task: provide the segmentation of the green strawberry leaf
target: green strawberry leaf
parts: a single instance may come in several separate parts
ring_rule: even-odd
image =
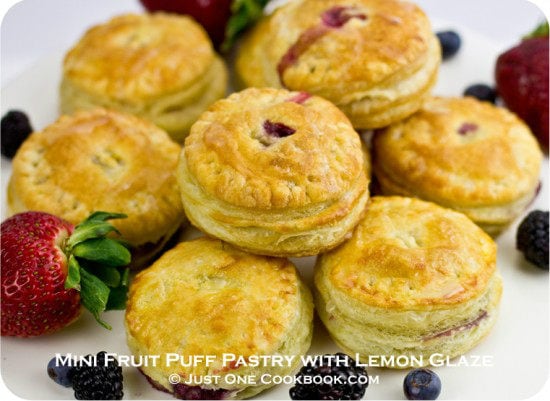
[[[130,263],[131,259],[130,251],[125,247],[115,240],[108,238],[92,238],[80,243],[73,247],[72,253],[77,257],[96,262],[97,263],[108,266],[124,266]]]
[[[113,225],[106,221],[110,219],[127,217],[123,214],[103,212],[95,212],[77,226],[69,239],[65,250],[68,257],[67,276],[65,282],[65,289],[73,288],[80,291],[82,305],[91,312],[97,321],[105,328],[110,329],[112,328],[99,317],[102,312],[111,309],[124,309],[129,280],[129,268],[121,269],[131,262],[131,254],[127,247],[122,240],[105,237],[112,232],[120,234]]]
[[[130,269],[128,268],[124,269],[124,270],[122,274],[120,285],[123,286],[128,287],[129,285],[129,275]]]
[[[544,21],[544,22],[538,25],[537,28],[527,35],[522,38],[526,39],[538,37],[544,37],[549,36],[549,32],[550,30],[548,21]]]
[[[126,218],[127,216],[126,214],[120,213],[112,213],[100,211],[96,211],[91,214],[90,215],[84,222],[91,221],[104,221],[112,219]]]
[[[116,288],[112,288],[110,291],[109,297],[106,308],[108,310],[121,310],[125,309],[126,305],[127,296],[128,288],[127,286],[121,286]]]
[[[69,250],[78,244],[92,238],[98,238],[106,236],[108,233],[112,232],[121,233],[110,223],[106,221],[110,219],[126,218],[126,214],[102,212],[94,212],[85,220],[76,226],[74,231],[66,243]]]
[[[110,291],[109,287],[94,275],[89,273],[85,268],[80,269],[81,281],[81,289],[80,293],[81,297],[81,302],[85,308],[89,310],[95,318],[97,322],[107,329],[111,330],[112,328],[110,325],[100,319],[100,313],[106,310],[107,303],[109,298]]]
[[[226,26],[225,33],[225,39],[221,46],[222,52],[227,52],[233,45],[240,34],[247,28],[256,22],[263,14],[263,9],[269,0],[233,0],[231,7],[232,14]]]
[[[70,255],[68,262],[68,270],[66,279],[64,285],[65,289],[75,289],[79,291],[81,288],[80,283],[81,279],[80,274],[80,266],[74,255]]]
[[[121,275],[117,268],[108,266],[99,266],[93,269],[88,270],[97,277],[104,283],[109,287],[114,288],[119,286],[121,282]]]

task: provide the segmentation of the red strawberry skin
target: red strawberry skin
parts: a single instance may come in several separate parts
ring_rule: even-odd
[[[13,216],[2,223],[0,228],[1,234],[1,336],[30,337],[54,332],[64,327],[77,318],[80,313],[80,296],[77,290],[64,290],[64,283],[67,272],[67,260],[60,247],[72,232],[74,227],[69,223],[55,216],[41,212],[25,212]]]
[[[528,124],[534,134],[538,139],[544,149],[548,150],[549,132],[549,37],[536,37],[524,40],[517,46],[500,55],[496,64],[495,76],[498,93],[508,108],[514,112]]]

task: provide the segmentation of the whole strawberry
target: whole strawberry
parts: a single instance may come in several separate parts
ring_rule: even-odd
[[[104,236],[116,230],[107,220],[125,215],[96,212],[76,227],[57,217],[47,213],[30,211],[15,215],[1,224],[1,335],[24,337],[35,336],[54,332],[68,325],[80,315],[81,304],[91,311],[99,322],[109,329],[107,324],[100,320],[99,314],[112,304],[113,308],[120,307],[125,298],[125,290],[127,286],[127,270],[121,272],[119,268],[130,263],[130,253],[119,241]]]
[[[548,150],[549,132],[549,48],[548,25],[546,24],[538,28],[530,37],[526,38],[518,45],[508,50],[499,56],[496,63],[495,76],[498,93],[508,108],[514,112],[528,124],[544,149]]]

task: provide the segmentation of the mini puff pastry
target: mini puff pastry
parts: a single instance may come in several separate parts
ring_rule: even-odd
[[[317,262],[314,275],[316,308],[321,319],[334,339],[345,351],[367,359],[370,355],[388,361],[387,367],[409,367],[404,364],[391,364],[392,358],[406,356],[412,367],[429,364],[431,355],[438,354],[451,358],[467,352],[486,336],[495,322],[502,289],[501,279],[496,269],[496,244],[489,236],[462,214],[418,199],[399,197],[373,197],[362,220],[357,227],[351,239],[336,249],[320,256]]]
[[[509,225],[525,208],[532,200],[538,190],[542,154],[536,141],[529,129],[520,119],[505,109],[469,97],[465,98],[434,98],[426,102],[420,111],[404,121],[396,123],[374,135],[373,143],[374,157],[374,170],[383,194],[419,197],[462,212],[492,235],[496,235]]]
[[[227,80],[227,71],[224,63],[214,51],[207,35],[199,24],[189,17],[172,14],[156,13],[143,15],[129,14],[118,16],[105,23],[89,29],[74,47],[66,54],[63,65],[63,77],[61,87],[61,109],[63,113],[71,113],[78,109],[87,109],[98,106],[120,110],[146,118],[165,130],[176,140],[181,142],[198,116],[212,103],[225,95]]]
[[[359,137],[343,113],[325,99],[302,93],[270,88],[251,88],[216,102],[193,126],[181,154],[177,174],[185,211],[191,222],[204,232],[254,253],[276,256],[301,256],[317,254],[342,242],[359,220],[369,196],[368,189],[370,164]]]
[[[441,58],[440,45],[425,14],[414,4],[397,0],[298,0],[289,2],[261,21],[243,41],[236,62],[236,71],[241,84],[245,86],[257,86],[285,87],[291,90],[305,91],[328,99],[345,112],[356,129],[370,129],[382,127],[408,116],[418,109],[436,81]]]
[[[244,253],[221,241],[204,237],[190,242],[182,242],[166,253],[149,268],[139,273],[131,283],[125,318],[127,343],[134,356],[161,355],[156,366],[142,366],[141,370],[156,388],[173,393],[176,397],[184,399],[240,399],[250,397],[274,385],[268,381],[260,379],[262,375],[285,376],[295,371],[310,345],[312,334],[313,304],[309,290],[302,282],[294,265],[286,259],[260,256]],[[274,355],[294,357],[280,366],[270,362],[254,363],[253,358]],[[211,362],[199,361],[182,366],[179,361],[169,362],[169,354],[177,354],[184,362],[195,356],[213,356]],[[227,375],[234,377],[256,377],[256,384],[228,381]],[[199,378],[219,376],[218,383],[201,383]],[[224,353],[246,360],[246,364],[224,359]],[[181,378],[181,384],[172,385],[168,378],[175,373]]]
[[[149,122],[128,114],[102,109],[96,109],[89,111],[82,111],[70,116],[63,116],[40,132],[34,132],[23,144],[13,160],[12,173],[8,187],[8,206],[12,214],[30,210],[40,210],[56,215],[74,224],[83,220],[93,211],[126,213],[128,218],[112,220],[124,239],[133,247],[132,266],[140,266],[161,249],[183,222],[184,218],[175,172],[180,147],[163,131]]]

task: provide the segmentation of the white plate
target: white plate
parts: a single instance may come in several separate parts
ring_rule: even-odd
[[[467,354],[469,365],[473,364],[475,356],[491,359],[491,366],[447,366],[434,368],[442,379],[441,399],[518,399],[527,398],[537,393],[548,377],[548,275],[527,263],[515,249],[515,234],[519,220],[498,239],[498,265],[504,279],[504,290],[499,319],[492,332],[484,342]],[[113,327],[112,332],[101,328],[87,312],[76,323],[57,333],[42,337],[27,339],[1,338],[2,363],[1,371],[4,382],[11,391],[21,397],[32,399],[73,399],[73,392],[50,381],[46,373],[46,364],[55,353],[83,355],[104,350],[128,356],[123,327],[123,312],[107,312],[104,317]],[[59,81],[62,52],[40,61],[35,67],[25,72],[2,90],[2,116],[8,109],[19,108],[28,113],[35,128],[39,129],[56,120],[58,100],[57,89]],[[464,44],[458,57],[442,64],[439,81],[435,94],[459,96],[465,87],[474,82],[492,82],[494,63],[499,47],[480,35],[460,29]],[[403,399],[402,382],[406,371],[368,368],[369,375],[378,379],[367,388],[366,399]],[[154,390],[134,367],[124,368],[124,391],[126,399],[173,399],[170,395]],[[316,319],[313,344],[310,353],[315,354],[337,352],[337,348],[328,337],[320,322]],[[546,159],[541,174],[542,190],[531,208],[548,209],[548,163]],[[288,399],[288,386],[280,385],[259,395],[258,399]],[[5,189],[10,173],[10,162],[2,158],[2,219],[5,218]],[[307,282],[311,282],[311,269],[314,258],[295,259]],[[435,28],[446,26],[442,21],[435,21]]]

